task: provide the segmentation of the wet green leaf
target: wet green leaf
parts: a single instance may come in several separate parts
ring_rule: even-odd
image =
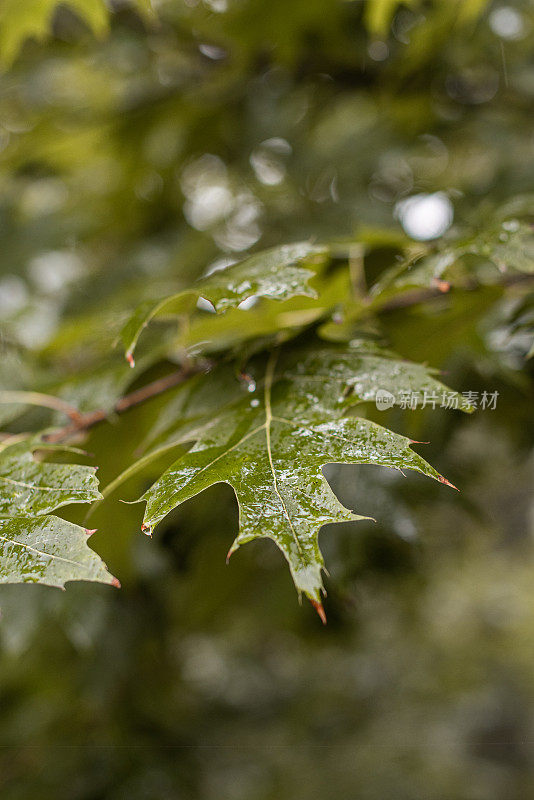
[[[0,519],[0,583],[38,583],[62,588],[67,581],[75,580],[94,581],[110,584],[118,585],[117,580],[108,572],[100,558],[87,546],[88,532],[83,528],[52,515],[48,515],[32,519],[17,517],[6,520]]]
[[[122,329],[121,338],[128,359],[133,364],[133,353],[143,328],[158,314],[182,315],[191,311],[199,297],[212,303],[216,312],[223,312],[252,297],[265,298],[281,301],[297,296],[316,297],[316,292],[308,283],[315,274],[314,264],[326,255],[329,250],[304,242],[274,248],[254,255],[224,270],[215,272],[200,281],[194,286],[157,302],[147,301],[139,306]]]
[[[340,504],[323,476],[322,467],[329,463],[370,463],[400,469],[411,469],[447,483],[425,460],[410,448],[410,440],[366,419],[349,415],[352,408],[360,403],[375,400],[379,388],[390,393],[392,404],[403,405],[406,394],[419,391],[420,398],[432,396],[438,403],[445,392],[462,410],[471,410],[464,399],[433,378],[430,370],[358,341],[347,349],[329,348],[272,354],[267,361],[253,364],[247,387],[227,379],[226,388],[218,375],[219,393],[215,396],[198,380],[199,403],[195,403],[195,394],[182,394],[182,410],[196,408],[199,414],[206,401],[219,404],[218,412],[211,408],[205,416],[195,420],[189,414],[189,424],[178,423],[174,434],[166,442],[196,441],[189,452],[177,460],[141,498],[147,503],[143,527],[150,532],[171,510],[213,484],[224,481],[234,487],[240,508],[240,529],[229,553],[255,538],[272,538],[288,561],[295,585],[315,603],[320,603],[323,561],[318,544],[319,529],[325,524],[363,518]]]
[[[34,452],[39,449],[58,449],[40,442],[37,436],[28,441],[19,441],[0,449],[0,517],[20,516],[31,517],[48,513],[62,506],[72,503],[87,503],[99,498],[98,483],[94,467],[78,465],[44,463],[35,459]]]
[[[118,584],[97,555],[87,545],[89,531],[48,513],[66,504],[92,502],[100,497],[95,468],[79,465],[44,463],[35,459],[36,450],[52,452],[62,450],[77,452],[75,448],[47,444],[38,437],[20,441],[14,437],[13,443],[4,442],[0,451],[0,582],[7,583],[32,582],[61,587],[69,580],[86,580]]]
[[[492,224],[455,243],[443,243],[435,252],[418,254],[415,258],[410,256],[387,271],[373,287],[371,292],[377,307],[392,296],[413,288],[440,288],[444,291],[448,290],[448,284],[472,286],[473,282],[501,282],[504,274],[522,273],[528,275],[534,273],[534,234],[531,224],[516,218],[507,218],[498,224]]]

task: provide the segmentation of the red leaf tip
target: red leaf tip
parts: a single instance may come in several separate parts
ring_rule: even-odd
[[[84,528],[85,532],[88,537],[92,535],[97,532],[97,529],[90,529]]]
[[[438,475],[438,480],[442,483],[447,485],[457,491],[459,491],[458,487],[457,487],[449,481],[444,477],[440,475],[439,477]]]
[[[135,361],[133,355],[129,350],[125,355],[126,355],[126,359],[128,362],[131,368],[135,368]]]
[[[323,625],[327,625],[327,618],[322,603],[311,598],[309,598],[312,605],[316,611],[322,621]]]
[[[121,588],[121,584],[117,577],[113,577],[111,583],[111,585],[115,588],[119,589]]]
[[[449,292],[451,288],[451,284],[447,281],[441,280],[434,277],[433,284],[440,292],[445,293]]]

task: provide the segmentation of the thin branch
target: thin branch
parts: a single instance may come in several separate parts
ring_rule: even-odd
[[[467,290],[474,290],[480,285],[474,282],[463,286],[452,287],[444,281],[437,281],[434,288],[413,289],[391,299],[386,301],[374,311],[380,313],[409,307],[423,303],[446,295],[450,289]],[[516,285],[529,284],[534,282],[534,276],[531,274],[515,274],[506,277],[494,285],[509,287]]]
[[[77,420],[66,426],[50,433],[42,437],[45,441],[54,443],[62,441],[91,428],[100,423],[105,421],[114,414],[121,414],[153,397],[161,394],[171,388],[176,387],[195,375],[207,371],[211,364],[204,363],[193,366],[186,366],[128,394],[118,400],[111,410],[101,409],[81,414]]]

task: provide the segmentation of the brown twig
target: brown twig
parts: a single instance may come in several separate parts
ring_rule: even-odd
[[[423,289],[415,289],[385,301],[382,305],[377,308],[378,313],[386,312],[409,307],[442,297],[449,292],[434,288],[425,288]]]
[[[466,284],[461,286],[453,287],[442,281],[437,281],[434,288],[414,289],[384,302],[385,303],[374,310],[380,313],[405,308],[423,303],[427,301],[442,297],[448,293],[449,289],[470,290],[476,289],[479,285],[478,283]],[[531,274],[515,274],[506,277],[496,285],[508,287],[523,284],[528,284],[534,282],[534,276]]]
[[[43,436],[44,440],[51,443],[60,442],[105,421],[113,414],[121,414],[153,397],[163,393],[169,389],[179,385],[195,375],[208,370],[211,364],[204,363],[193,366],[188,365],[132,392],[119,399],[111,410],[99,409],[81,414],[77,420],[66,426]]]

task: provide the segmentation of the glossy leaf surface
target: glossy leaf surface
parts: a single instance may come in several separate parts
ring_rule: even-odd
[[[311,268],[316,260],[326,255],[327,250],[304,242],[274,248],[254,255],[228,268],[213,273],[200,281],[194,286],[157,302],[147,301],[139,306],[122,329],[121,338],[128,359],[133,364],[133,353],[138,339],[143,329],[158,313],[177,315],[192,311],[197,298],[203,298],[212,303],[215,311],[220,312],[233,308],[251,297],[265,298],[281,301],[297,296],[316,297],[316,292],[308,283],[315,273]]]
[[[97,480],[94,467],[77,465],[44,463],[35,460],[33,452],[38,449],[47,449],[47,445],[34,439],[29,442],[24,441],[5,446],[0,452],[0,517],[21,516],[30,517],[48,513],[66,504],[91,502],[100,497]]]
[[[469,411],[468,404],[433,378],[428,370],[362,343],[356,343],[349,349],[329,348],[272,354],[266,365],[254,364],[247,392],[239,384],[218,395],[219,410],[176,430],[174,442],[196,439],[191,450],[175,462],[141,498],[147,503],[143,527],[149,531],[174,508],[216,482],[226,482],[234,488],[239,503],[240,529],[229,553],[254,538],[272,538],[286,557],[297,589],[315,602],[320,602],[323,561],[318,544],[319,529],[325,524],[363,518],[340,504],[323,476],[322,467],[329,463],[370,463],[400,469],[411,469],[447,483],[425,460],[410,448],[410,440],[366,419],[347,415],[357,403],[375,399],[378,387],[390,388],[394,403],[401,404],[403,393],[414,392],[440,394],[444,391],[456,396],[458,407]],[[203,386],[199,380],[198,389],[202,406]],[[189,396],[186,402],[194,408],[194,396]]]
[[[503,275],[525,274],[530,276],[534,270],[534,236],[531,224],[509,216],[499,224],[479,231],[470,237],[452,244],[444,244],[435,252],[413,258],[409,258],[388,270],[373,287],[371,293],[378,306],[385,299],[412,288],[441,288],[443,292],[448,290],[448,284],[472,286],[473,282],[501,281]]]
[[[52,515],[48,515],[32,519],[21,517],[15,517],[8,520],[0,520],[0,583],[38,583],[63,588],[66,581],[75,580],[94,581],[117,585],[117,581],[106,569],[100,558],[87,545],[88,533],[85,529]]]
[[[35,459],[35,451],[69,449],[52,446],[40,441],[38,436],[29,440],[15,441],[11,444],[5,443],[0,453],[0,583],[34,582],[62,588],[67,580],[86,580],[118,584],[99,557],[87,545],[88,531],[48,513],[66,504],[92,502],[100,497],[94,468],[80,465],[44,463]]]

